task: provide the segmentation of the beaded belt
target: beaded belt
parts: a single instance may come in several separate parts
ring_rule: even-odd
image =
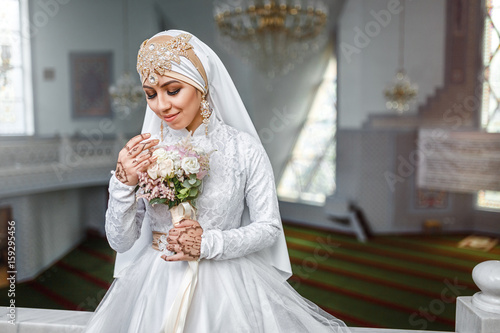
[[[155,231],[152,231],[153,235],[152,248],[156,250],[161,252],[165,250],[168,244],[167,239],[168,234],[166,233],[159,232]]]

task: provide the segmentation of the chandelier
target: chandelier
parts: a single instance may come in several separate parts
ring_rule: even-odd
[[[109,92],[111,99],[111,104],[113,112],[121,119],[125,119],[143,103],[144,99],[144,94],[141,86],[137,84],[137,80],[133,79],[127,70],[129,69],[128,54],[128,42],[129,38],[128,33],[128,0],[123,0],[123,18],[124,34],[123,45],[124,65],[125,71],[118,79],[115,84],[109,87]]]
[[[115,84],[109,87],[109,91],[112,102],[112,108],[117,115],[124,118],[131,114],[135,110],[141,105],[144,99],[144,93],[140,85],[137,85],[137,81],[132,78],[128,72],[124,72],[118,79]]]
[[[384,94],[387,100],[386,107],[390,110],[396,110],[399,114],[410,110],[410,104],[416,97],[418,89],[415,84],[412,84],[404,71],[400,69],[397,73],[394,79],[393,85],[389,88],[385,89]]]
[[[410,105],[416,98],[418,91],[418,87],[416,84],[412,84],[404,69],[404,38],[405,16],[406,7],[405,6],[405,1],[403,0],[402,5],[403,9],[400,14],[399,25],[399,68],[393,81],[392,85],[384,90],[384,95],[386,99],[386,107],[390,110],[394,110],[399,114],[410,110]]]
[[[222,43],[228,50],[237,52],[244,59],[252,63],[270,77],[285,74],[292,70],[296,64],[302,62],[305,57],[312,52],[318,51],[325,44],[328,39],[324,28],[327,20],[328,8],[322,0],[220,0],[215,2],[214,17],[219,30]]]

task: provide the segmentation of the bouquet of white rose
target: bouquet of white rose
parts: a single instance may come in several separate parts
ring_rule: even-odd
[[[158,146],[152,155],[157,157],[156,161],[149,166],[146,172],[140,172],[136,195],[137,199],[144,198],[148,200],[150,204],[168,204],[174,226],[178,225],[183,219],[196,219],[196,212],[194,208],[194,201],[199,195],[201,191],[202,180],[207,176],[209,169],[209,158],[211,153],[206,153],[192,145],[190,134],[177,144],[169,146]],[[188,267],[171,310],[167,319],[168,327],[164,331],[173,332],[180,321],[184,321],[186,316],[197,281],[198,271],[198,261],[188,261]],[[163,234],[158,245],[163,245],[162,251],[166,249],[166,238]]]
[[[176,145],[158,147],[152,154],[157,157],[155,162],[149,166],[146,172],[139,172],[139,181],[136,194],[137,198],[146,198],[151,205],[160,204],[167,204],[171,210],[182,204],[184,212],[189,207],[188,203],[194,207],[194,201],[198,196],[201,189],[202,181],[209,171],[209,161],[210,153],[206,153],[192,145],[190,134]],[[174,221],[175,224],[180,221]]]

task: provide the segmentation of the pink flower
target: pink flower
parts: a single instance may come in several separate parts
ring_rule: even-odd
[[[197,173],[197,179],[201,180],[202,179],[207,175],[208,171],[209,170],[201,169],[203,170],[199,170],[201,171]]]

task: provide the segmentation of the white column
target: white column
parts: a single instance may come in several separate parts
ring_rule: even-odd
[[[500,261],[496,260],[491,260],[480,263],[473,270],[473,276],[474,282],[482,290],[471,297],[457,297],[456,326],[457,333],[496,333],[500,332]]]

